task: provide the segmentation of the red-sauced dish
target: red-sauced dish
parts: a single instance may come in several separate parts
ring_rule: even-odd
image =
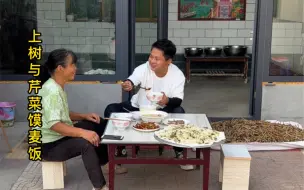
[[[142,123],[137,123],[134,127],[134,128],[144,130],[149,130],[158,129],[160,128],[159,125],[158,125],[153,122],[140,122]]]

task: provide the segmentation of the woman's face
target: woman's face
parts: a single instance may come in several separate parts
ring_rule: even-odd
[[[65,67],[61,67],[61,73],[64,78],[66,81],[70,81],[74,80],[77,68],[76,67],[76,63],[73,63],[73,59],[71,55],[68,55],[66,59],[66,63]]]

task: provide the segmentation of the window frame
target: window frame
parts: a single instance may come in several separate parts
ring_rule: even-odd
[[[149,13],[150,13],[148,18],[140,18],[136,17],[136,22],[155,22],[155,23],[157,22],[157,18],[153,18],[153,0],[149,0]],[[139,0],[136,0],[137,3]],[[136,7],[136,4],[135,5]]]
[[[129,6],[128,1],[124,0],[116,0],[115,4],[116,14],[115,30],[116,32],[115,38],[117,43],[119,40],[120,44],[115,46],[115,75],[76,75],[74,81],[92,81],[111,82],[115,82],[127,78],[129,74],[130,56],[129,52],[124,50],[129,49],[131,41],[130,36],[130,31],[129,18],[130,10]],[[0,74],[0,81],[26,81],[32,78],[31,74],[26,75],[14,74]],[[37,29],[37,22],[36,27]]]
[[[304,76],[269,76],[270,72],[269,72],[271,56],[272,38],[273,15],[273,11],[274,11],[276,5],[275,4],[276,1],[267,1],[263,2],[264,5],[265,6],[261,8],[266,10],[265,11],[269,14],[265,14],[263,18],[264,18],[266,23],[268,23],[264,25],[264,47],[265,45],[264,51],[265,51],[263,55],[262,60],[263,73],[263,82],[303,82],[304,80]]]
[[[153,0],[149,0],[149,11],[150,13],[148,18],[137,18],[136,16],[136,22],[150,22],[155,23],[157,22],[157,18],[153,18]],[[104,2],[102,1],[100,6],[101,12],[100,18],[103,19],[104,15],[103,15],[105,7],[104,9]],[[70,0],[65,0],[65,4],[66,8],[65,6],[66,14],[68,9],[69,10],[71,5],[70,4]],[[74,21],[75,22],[84,22],[82,21],[76,21],[78,20]],[[137,2],[136,0],[135,3]],[[135,5],[136,7],[136,4]]]

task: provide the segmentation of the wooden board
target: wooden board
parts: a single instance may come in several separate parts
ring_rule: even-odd
[[[98,81],[70,81],[72,82],[67,82],[67,84],[99,84],[102,82]]]
[[[67,84],[99,84],[102,82],[98,81],[70,81],[72,82],[67,82]],[[27,81],[0,81],[0,84],[27,84]]]
[[[233,159],[238,160],[236,159],[247,160],[251,160],[251,157],[246,147],[247,146],[241,145],[233,145],[223,144],[222,143],[221,148],[222,153],[223,151],[224,159]]]
[[[222,174],[222,190],[248,190],[249,185],[250,173],[250,161],[242,160],[224,160]]]
[[[274,86],[277,85],[304,85],[304,82],[263,82],[262,85],[265,86],[269,85],[269,84]]]
[[[0,84],[27,84],[27,81],[0,81]]]

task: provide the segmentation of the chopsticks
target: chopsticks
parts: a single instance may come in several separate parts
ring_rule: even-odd
[[[136,120],[130,120],[117,118],[102,118],[106,120],[111,120],[124,121],[129,121],[133,122]]]
[[[147,91],[151,90],[151,88],[147,88],[139,86],[141,87],[139,88],[146,90]]]

